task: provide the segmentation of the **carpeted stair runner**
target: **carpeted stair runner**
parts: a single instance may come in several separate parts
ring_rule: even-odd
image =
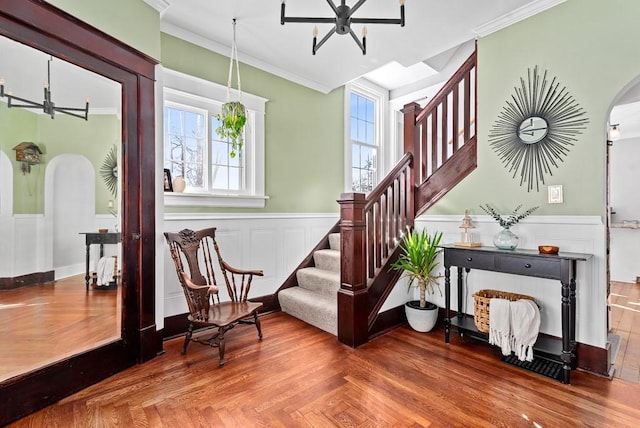
[[[296,274],[299,287],[293,287],[282,290],[278,294],[280,305],[283,311],[306,322],[332,334],[337,335],[337,293],[340,287],[340,234],[336,233],[329,236],[330,249],[317,250],[314,254],[315,267],[309,267],[298,270]]]

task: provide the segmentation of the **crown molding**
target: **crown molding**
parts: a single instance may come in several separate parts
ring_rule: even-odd
[[[143,0],[143,1],[157,11],[158,11],[161,17],[168,8],[169,8],[170,4],[167,0]]]
[[[305,78],[268,63],[249,55],[239,52],[239,56],[238,60],[246,64],[290,81],[315,90],[324,94],[328,94],[333,89],[316,82]],[[219,43],[205,38],[183,28],[169,23],[161,22],[160,27],[161,31],[165,33],[217,53],[229,58],[231,47]]]
[[[565,2],[567,0],[538,0],[523,6],[513,11],[486,23],[474,29],[475,34],[480,37],[484,37],[537,14]]]

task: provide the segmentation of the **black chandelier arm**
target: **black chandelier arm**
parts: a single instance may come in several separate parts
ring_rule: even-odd
[[[327,0],[327,2],[330,6],[336,15],[340,14],[339,13],[337,7],[333,2],[332,0]],[[341,5],[344,6],[345,6],[346,0],[341,0]]]
[[[32,108],[43,108],[43,104],[36,103],[32,101],[15,96],[6,94],[8,95],[3,95],[8,98],[8,106],[9,108],[13,107]],[[12,103],[13,100],[17,100],[26,104],[24,105]]]
[[[351,17],[355,11],[356,11],[367,1],[365,0],[359,0],[355,5],[350,8],[350,11],[348,17]],[[343,6],[345,2],[346,1],[342,1]],[[327,0],[327,1],[331,2],[328,0]]]
[[[281,17],[281,24],[283,25],[286,23],[324,23],[335,24],[336,18],[312,17]]]
[[[319,48],[336,32],[336,27],[334,27],[323,37],[319,43],[316,43],[317,39],[317,37],[313,36],[313,44],[312,51],[313,55],[315,55]]]
[[[400,18],[401,19],[395,18],[361,18],[351,17],[351,23],[364,24],[399,24],[400,26],[404,26],[404,20]]]
[[[366,38],[364,35],[361,42],[356,35],[352,29],[350,29],[350,34],[355,42],[359,47],[364,55],[366,55]]]
[[[76,117],[88,121],[88,115],[89,103],[86,103],[86,104],[85,108],[62,107],[54,107],[54,110],[57,112]],[[73,113],[75,111],[82,112],[85,114],[81,114]]]

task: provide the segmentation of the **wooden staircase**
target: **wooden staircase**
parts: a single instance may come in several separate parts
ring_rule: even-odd
[[[369,195],[358,193],[343,193],[340,199],[340,220],[305,259],[278,291],[281,307],[285,312],[289,311],[291,295],[306,293],[289,288],[299,288],[297,272],[315,265],[314,253],[329,247],[329,237],[340,232],[340,279],[337,294],[337,324],[334,331],[342,343],[355,347],[367,342],[370,338],[389,326],[388,320],[381,320],[379,311],[402,273],[390,270],[389,266],[397,259],[402,235],[407,227],[413,227],[415,217],[423,213],[476,168],[476,53],[474,52],[431,101],[422,109],[416,102],[404,106],[404,156]],[[310,306],[294,315],[302,319],[316,317],[304,312],[313,312]],[[403,321],[404,313],[394,317],[396,324]],[[306,300],[313,301],[313,296],[305,296]]]

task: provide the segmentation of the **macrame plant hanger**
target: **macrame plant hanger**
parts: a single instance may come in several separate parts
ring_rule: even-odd
[[[244,105],[242,103],[242,94],[236,36],[236,20],[234,17],[233,22],[233,39],[230,59],[226,97],[226,101],[217,117],[220,122],[220,126],[215,131],[224,139],[228,140],[231,144],[230,157],[234,158],[237,153],[241,151],[244,143],[243,134],[246,121],[246,113]],[[238,101],[231,101],[231,91],[234,62],[235,61],[238,89]]]

